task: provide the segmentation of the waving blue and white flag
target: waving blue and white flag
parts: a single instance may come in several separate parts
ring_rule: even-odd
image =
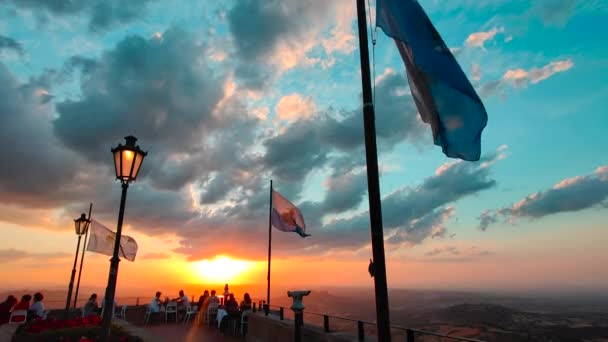
[[[444,153],[449,157],[472,161],[479,161],[481,150],[481,134],[487,122],[487,114],[483,104],[471,84],[417,0],[377,0],[377,26],[381,27],[386,35],[394,39],[405,64],[411,92],[423,122],[431,125],[435,144],[442,147]]]
[[[272,190],[272,203],[271,222],[273,226],[279,230],[287,232],[295,232],[302,237],[306,237],[311,235],[306,233],[306,227],[303,216],[299,208],[297,207],[275,190]]]

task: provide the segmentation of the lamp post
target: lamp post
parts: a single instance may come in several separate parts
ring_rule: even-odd
[[[127,136],[125,145],[120,144],[110,151],[113,153],[115,166],[116,178],[121,181],[122,191],[115,240],[113,253],[110,266],[108,282],[105,294],[105,298],[102,325],[102,341],[108,341],[110,334],[111,321],[113,314],[115,293],[118,270],[120,260],[118,255],[119,251],[126,196],[129,183],[135,181],[144,158],[148,153],[143,151],[135,144],[138,139],[132,136]]]
[[[69,285],[66,303],[65,311],[64,315],[67,320],[69,317],[69,310],[74,282],[76,270],[77,261],[79,253],[81,238],[87,229],[89,221],[83,212],[80,217],[74,220],[75,226],[75,231],[78,237],[77,246],[76,252]]]

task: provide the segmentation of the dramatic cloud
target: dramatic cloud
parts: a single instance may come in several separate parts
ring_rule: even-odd
[[[367,174],[363,172],[356,173],[350,172],[346,174],[336,174],[331,176],[327,181],[327,189],[325,198],[323,204],[323,210],[327,213],[337,213],[356,208],[363,199],[367,191]]]
[[[517,88],[524,87],[530,83],[535,84],[547,79],[555,74],[567,71],[574,66],[574,62],[568,59],[551,62],[541,67],[527,70],[520,68],[507,70],[499,80],[493,80],[481,85],[479,91],[482,96],[490,96],[498,92],[502,92],[507,85]]]
[[[78,16],[83,15],[87,16],[90,30],[95,31],[108,29],[118,24],[129,22],[141,16],[145,10],[148,3],[154,0],[137,0],[131,1],[109,0],[54,0],[50,1],[46,0],[8,0],[14,7],[32,11],[39,18],[52,22],[52,18],[47,18],[48,15],[67,16]]]
[[[489,41],[493,40],[495,36],[499,33],[503,33],[505,28],[501,27],[497,28],[495,27],[488,31],[475,32],[469,35],[465,41],[465,45],[469,47],[475,47],[484,48],[484,44]]]
[[[496,182],[490,178],[489,169],[495,162],[505,157],[505,147],[501,147],[497,152],[483,157],[480,163],[456,162],[445,164],[438,168],[435,175],[428,178],[419,186],[402,188],[382,198],[383,223],[386,232],[392,232],[386,235],[388,243],[397,246],[404,244],[419,244],[428,238],[445,236],[447,230],[445,224],[454,213],[454,209],[451,204],[466,196],[472,195],[495,186]],[[361,248],[369,243],[369,215],[367,211],[348,218],[333,220],[327,223],[317,234],[317,238],[310,240],[315,242],[320,250],[347,248]]]
[[[13,263],[25,259],[35,259],[39,260],[52,261],[51,259],[62,259],[71,255],[68,253],[64,253],[60,252],[56,253],[32,253],[21,250],[10,248],[12,249],[8,249],[0,250],[0,263]]]
[[[597,168],[593,174],[566,179],[556,184],[553,188],[531,194],[511,206],[496,210],[488,210],[482,213],[479,218],[480,222],[480,229],[485,230],[491,225],[498,222],[500,218],[509,220],[513,222],[522,217],[526,217],[535,219],[554,214],[565,212],[572,212],[605,205],[608,197],[608,166],[603,166]]]
[[[237,64],[235,76],[246,86],[253,89],[261,89],[267,86],[274,77],[284,71],[301,65],[308,66],[320,63],[324,68],[333,65],[336,53],[351,54],[356,46],[351,24],[354,18],[354,6],[348,1],[340,0],[320,1],[308,0],[266,1],[244,0],[238,2],[227,14],[227,19],[236,50]],[[313,57],[308,54],[316,47],[322,48],[325,59]],[[333,24],[327,32],[327,26]]]
[[[519,87],[525,85],[529,82],[535,84],[548,78],[557,73],[566,71],[573,67],[574,63],[569,59],[566,60],[554,61],[540,68],[534,68],[527,71],[523,69],[515,69],[506,71],[503,77],[503,81],[511,81],[514,86]]]
[[[285,96],[283,96],[276,105],[275,110],[279,118],[285,120],[292,121],[296,120],[300,118],[310,118],[314,114],[315,110],[315,105],[311,97],[303,98],[299,94],[296,93]]]
[[[24,55],[24,51],[20,43],[13,39],[12,38],[0,35],[0,52],[2,52],[2,50],[6,50],[11,51],[19,55],[19,56],[23,56]]]
[[[491,256],[495,254],[494,252],[488,250],[482,249],[476,246],[471,246],[466,248],[457,246],[444,246],[435,248],[424,254],[429,257],[430,257],[429,261],[434,262],[468,262],[474,259],[482,257],[486,257]]]
[[[39,77],[31,79],[23,85],[0,62],[0,97],[4,100],[0,101],[0,145],[6,147],[3,152],[4,163],[0,170],[0,197],[3,203],[25,204],[31,207],[47,207],[57,205],[78,197],[87,189],[90,168],[85,165],[81,166],[79,156],[62,148],[57,138],[53,135],[51,122],[53,113],[49,95],[52,79],[52,74],[45,74]]]

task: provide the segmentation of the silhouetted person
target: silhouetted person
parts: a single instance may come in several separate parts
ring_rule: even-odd
[[[251,310],[252,308],[252,301],[250,297],[249,293],[246,293],[245,292],[243,301],[241,301],[240,306],[240,310],[242,311]]]
[[[44,297],[40,292],[36,292],[38,293],[35,293],[33,299],[34,299],[34,303],[30,306],[28,314],[28,319],[33,319],[37,317],[44,318],[44,306],[42,301]]]
[[[150,309],[152,313],[159,313],[161,308],[161,303],[162,305],[160,298],[162,294],[160,291],[157,291],[154,298],[152,300],[150,304]]]
[[[9,322],[10,316],[11,311],[17,302],[17,298],[12,295],[9,295],[5,301],[1,303],[0,304],[0,325],[7,323]]]
[[[198,301],[197,304],[198,310],[201,311],[203,307],[205,302],[209,296],[209,291],[207,290],[205,290],[202,296],[200,296]]]
[[[85,304],[83,312],[83,316],[86,317],[94,315],[97,315],[99,311],[99,306],[97,302],[97,296],[94,292],[90,297],[86,304]]]
[[[238,314],[239,312],[239,307],[238,303],[235,298],[233,293],[230,293],[227,301],[225,305],[226,311],[230,314],[228,315]]]
[[[27,294],[23,296],[22,295],[21,301],[12,309],[15,310],[29,310],[30,304],[30,302],[32,298],[32,296],[28,294]]]

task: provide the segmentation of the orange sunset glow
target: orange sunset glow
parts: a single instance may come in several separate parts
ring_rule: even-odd
[[[223,255],[218,255],[211,259],[207,259],[191,263],[194,273],[194,280],[204,283],[220,283],[224,282],[240,284],[243,283],[247,283],[251,281],[250,277],[253,272],[259,269],[259,265],[254,262],[243,260],[235,259],[231,257]]]

